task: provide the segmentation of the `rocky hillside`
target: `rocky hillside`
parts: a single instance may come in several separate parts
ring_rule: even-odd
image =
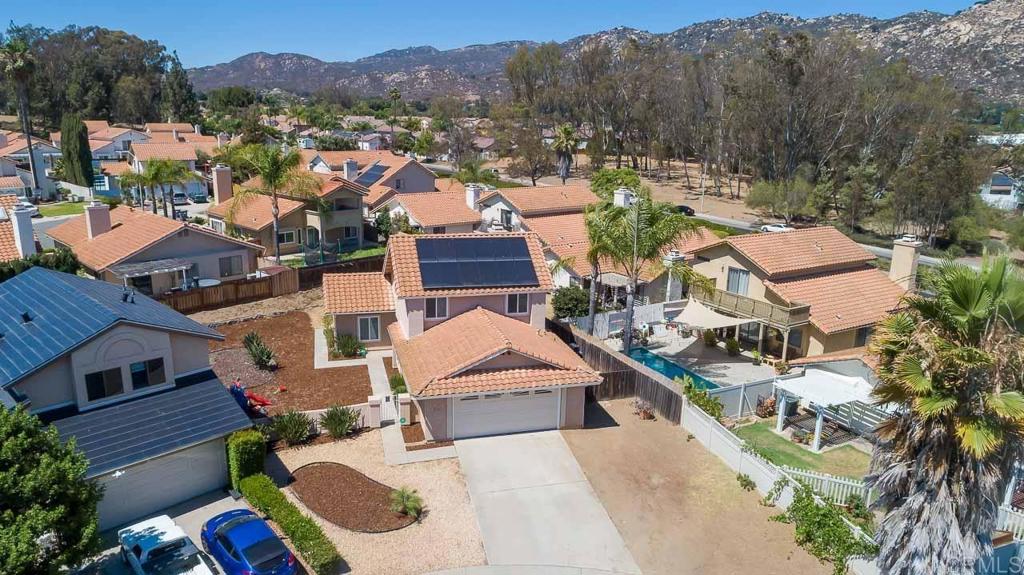
[[[840,31],[853,33],[891,59],[905,59],[916,69],[928,74],[943,74],[959,87],[977,91],[984,99],[1024,102],[1024,0],[989,0],[950,16],[923,11],[885,20],[854,14],[844,14],[808,19],[766,12],[745,18],[714,20],[691,25],[666,34],[655,34],[624,27],[570,39],[562,45],[570,55],[585,43],[596,41],[618,44],[632,37],[642,40],[663,39],[681,52],[694,53],[729,46],[740,35],[759,37],[771,29],[785,33],[800,30],[816,35]],[[415,98],[444,93],[467,95],[500,96],[506,88],[503,73],[504,62],[523,42],[511,41],[442,51],[429,46],[393,50],[350,62],[327,62],[299,54],[252,53],[226,63],[189,70],[193,81],[200,91],[233,84],[310,93],[322,85],[337,83],[367,94],[382,94],[389,86],[396,86],[408,97]]]

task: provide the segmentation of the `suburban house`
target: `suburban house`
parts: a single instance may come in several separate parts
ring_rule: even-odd
[[[17,196],[9,195],[0,195],[0,263],[26,258],[40,251],[33,230],[32,220],[29,210],[17,207],[20,200]]]
[[[85,209],[85,214],[72,218],[47,231],[58,247],[65,247],[73,251],[87,272],[98,279],[127,286],[145,294],[162,294],[173,290],[190,288],[203,279],[209,283],[241,279],[257,271],[258,256],[264,251],[261,246],[228,236],[207,228],[164,217],[131,207],[121,206],[111,209],[101,202],[91,202]]]
[[[144,132],[127,127],[111,126],[104,120],[84,120],[88,136],[90,149],[94,161],[107,160],[122,160],[126,159],[131,146],[134,142],[146,142],[150,140],[150,135]],[[61,144],[61,131],[50,132],[50,139],[52,144],[59,148]]]
[[[324,295],[326,310],[334,316],[337,335],[351,333],[369,346],[393,346],[395,360],[420,415],[420,423],[427,438],[436,441],[477,436],[582,426],[586,387],[600,384],[601,378],[573,350],[545,328],[546,299],[553,287],[539,239],[530,233],[468,234],[397,234],[389,239],[383,274],[325,274]]]
[[[900,306],[903,295],[914,288],[920,242],[898,240],[894,243],[892,263],[888,274],[873,266],[876,257],[833,227],[817,227],[784,232],[732,236],[696,250],[693,269],[716,282],[714,292],[692,294],[705,306],[722,315],[752,320],[737,328],[739,339],[784,359],[827,354],[864,346],[869,339],[874,325]]]
[[[57,429],[63,441],[73,440],[88,460],[86,476],[104,486],[104,496],[99,505],[99,529],[108,529],[227,485],[225,436],[252,425],[249,419],[210,368],[208,341],[224,339],[219,333],[155,301],[115,285],[35,267],[0,284],[0,362],[0,405],[10,408],[20,404]]]
[[[585,185],[568,185],[562,186],[527,187],[507,188],[484,192],[481,188],[477,188],[480,194],[477,204],[485,227],[495,230],[515,231],[523,229],[522,222],[523,218],[569,213],[581,213],[587,206],[598,202],[599,198]]]
[[[55,165],[57,159],[61,157],[60,149],[41,139],[32,137],[32,154],[38,173],[36,175],[42,199],[52,199],[57,197],[57,182],[49,177]],[[31,188],[32,178],[29,163],[29,150],[28,141],[22,133],[12,131],[0,130],[0,159],[4,159],[14,163],[16,167],[16,174],[22,176],[22,180]]]
[[[495,160],[499,158],[499,153],[497,141],[494,137],[484,136],[475,136],[472,141],[473,148],[477,153],[480,160],[484,161]]]
[[[363,245],[363,202],[369,191],[362,185],[331,173],[316,172],[316,176],[320,179],[320,186],[315,198],[288,197],[283,192],[278,199],[279,217],[279,237],[282,254],[299,253],[320,248],[322,243],[325,251],[336,253],[357,249]],[[239,200],[233,197],[230,167],[216,166],[213,171],[215,205],[208,210],[210,225],[214,230],[227,233],[233,230],[273,251],[272,200],[268,195],[252,195],[235,209],[234,221],[228,222],[233,205]],[[242,184],[243,187],[260,187],[260,181],[258,176]]]
[[[380,134],[374,133],[360,135],[358,138],[357,143],[359,150],[364,151],[376,151],[382,149],[382,139]]]
[[[365,217],[394,193],[412,193],[434,191],[436,175],[430,170],[414,159],[395,155],[388,151],[329,151],[301,150],[308,169],[315,172],[337,176],[356,183],[368,189],[369,193],[364,199]]]
[[[12,160],[5,158],[0,158],[0,195],[13,195],[21,197],[27,197],[31,190],[31,178],[28,173],[20,174],[16,163]]]
[[[1004,173],[993,172],[987,181],[983,183],[980,189],[980,196],[987,204],[1000,209],[1010,211],[1020,209],[1024,202],[1021,196],[1022,191],[1020,184]]]
[[[188,170],[196,175],[196,179],[183,186],[175,185],[169,186],[168,193],[184,192],[190,197],[207,197],[207,184],[204,178],[196,169],[198,159],[197,148],[200,144],[175,142],[149,142],[145,143],[136,143],[131,146],[129,161],[132,171],[136,173],[144,173],[147,162],[154,160],[169,160],[185,164]]]
[[[376,213],[387,211],[393,218],[402,214],[408,217],[410,225],[418,230],[434,234],[474,232],[481,222],[481,216],[475,209],[475,191],[439,191],[412,193],[393,194],[370,214],[372,220]]]

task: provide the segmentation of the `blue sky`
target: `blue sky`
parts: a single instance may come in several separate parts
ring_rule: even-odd
[[[325,60],[351,60],[396,48],[429,44],[441,49],[508,40],[562,41],[575,36],[617,26],[627,26],[657,32],[668,32],[692,23],[716,18],[748,16],[765,10],[809,17],[845,12],[856,12],[886,18],[921,9],[949,13],[971,6],[972,0],[781,0],[756,2],[749,0],[637,0],[630,2],[598,0],[581,1],[551,0],[474,1],[456,0],[427,1],[309,0],[175,0],[145,0],[133,2],[101,0],[59,0],[43,4],[14,0],[4,0],[3,16],[17,23],[59,28],[70,24],[95,25],[124,30],[144,38],[157,40],[178,53],[187,68],[227,61],[253,51],[305,53]]]

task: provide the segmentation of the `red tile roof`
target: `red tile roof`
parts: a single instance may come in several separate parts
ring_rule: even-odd
[[[801,303],[810,305],[810,322],[824,333],[829,334],[873,325],[901,306],[901,301],[907,291],[891,280],[884,272],[870,266],[864,265],[854,269],[778,281],[765,282],[766,288],[791,304]]]
[[[406,339],[397,323],[391,324],[388,328],[401,369],[411,394],[422,397],[467,394],[560,386],[598,384],[602,379],[572,349],[550,332],[536,329],[527,323],[480,308],[476,308],[448,320],[411,339]],[[487,368],[486,361],[503,354],[514,354],[524,358],[521,366],[506,368]]]
[[[480,199],[481,203],[500,196],[510,203],[520,214],[524,216],[581,211],[588,205],[598,202],[599,198],[585,185],[567,185],[559,186],[523,187],[499,189],[484,195]]]
[[[0,176],[0,190],[20,190],[28,187],[20,176]]]
[[[0,262],[5,262],[13,260],[20,259],[21,255],[17,248],[13,229],[13,225],[10,219],[13,215],[11,213],[20,200],[18,197],[11,195],[0,195],[0,206],[6,213],[6,218],[0,221]]]
[[[240,228],[253,231],[260,231],[273,224],[272,205],[272,200],[269,196],[262,194],[247,195],[245,202],[241,204],[234,215],[234,220],[231,224]],[[279,220],[304,207],[304,202],[282,197],[278,197]],[[222,203],[212,206],[208,210],[209,215],[226,221],[232,205],[238,202],[238,197],[233,197]]]
[[[712,245],[728,244],[745,256],[771,278],[808,274],[851,267],[857,267],[874,260],[874,256],[835,228],[825,226],[795,230],[787,232],[757,233],[733,236]]]
[[[400,233],[389,237],[384,265],[385,273],[391,281],[397,297],[435,297],[519,293],[549,292],[555,289],[543,253],[543,249],[539,238],[534,233],[491,233],[484,236],[478,233],[438,234],[427,234],[413,235]],[[482,237],[525,237],[539,286],[512,288],[508,287],[429,289],[423,288],[416,243],[418,239],[437,238],[452,239]]]
[[[464,192],[396,193],[392,200],[401,205],[410,216],[422,227],[427,230],[432,227],[479,224],[481,220],[481,215],[467,205]]]
[[[323,275],[323,293],[325,313],[344,314],[379,312],[395,311],[395,301],[390,285],[382,273],[378,272],[371,273],[336,273]]]
[[[196,161],[198,158],[196,152],[196,146],[188,143],[142,143],[136,142],[131,145],[132,153],[137,160],[142,161],[146,161],[154,159],[163,159],[181,161]]]

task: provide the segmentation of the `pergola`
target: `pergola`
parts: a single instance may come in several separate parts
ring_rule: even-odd
[[[109,271],[122,279],[127,288],[128,280],[132,278],[147,276],[158,273],[167,273],[182,272],[182,286],[187,289],[188,285],[187,271],[193,267],[193,261],[179,258],[168,258],[141,262],[134,262],[121,264],[109,267]]]
[[[778,402],[776,431],[782,432],[785,426],[785,415],[790,396],[815,407],[816,419],[812,449],[817,452],[821,450],[821,438],[826,409],[854,402],[868,404],[872,403],[872,385],[863,378],[843,375],[820,369],[806,368],[801,376],[774,380],[774,385],[778,394]]]

